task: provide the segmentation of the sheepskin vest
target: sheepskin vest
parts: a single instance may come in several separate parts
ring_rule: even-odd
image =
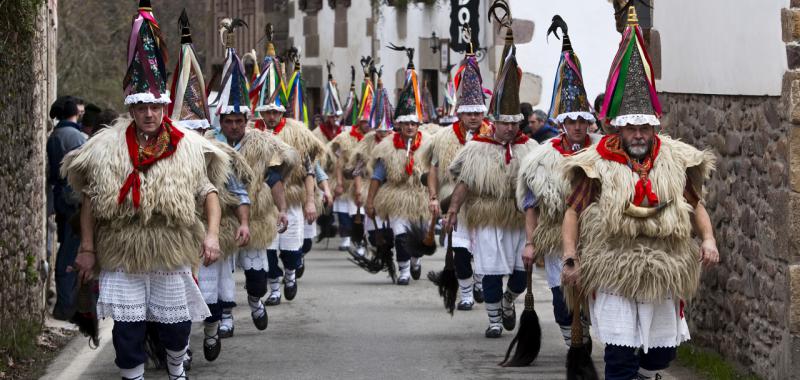
[[[324,168],[325,162],[325,156],[326,148],[319,139],[314,136],[312,132],[308,130],[302,122],[289,118],[284,118],[285,125],[280,132],[276,134],[277,137],[296,151],[300,159],[301,164],[294,168],[284,180],[286,199],[287,205],[290,207],[297,206],[301,207],[305,203],[306,195],[304,182],[307,175],[306,166],[306,160],[312,163],[319,159]],[[321,197],[315,197],[317,203],[317,209],[321,210]]]
[[[442,127],[435,123],[425,123],[420,125],[418,130],[427,134],[431,136],[435,135],[436,134],[442,130],[447,129]]]
[[[361,189],[356,189],[361,192],[362,200],[367,198],[370,180],[372,173],[372,169],[368,164],[371,160],[374,148],[379,144],[379,142],[375,131],[369,131],[361,141],[357,143],[346,162],[344,167],[346,172],[353,173],[359,165],[361,170],[360,177],[364,179],[361,183]]]
[[[517,183],[517,206],[522,211],[525,197],[530,190],[537,200],[538,221],[532,240],[537,255],[552,255],[560,257],[561,253],[561,228],[566,207],[566,199],[570,195],[571,187],[563,172],[564,164],[568,157],[559,152],[553,145],[553,138],[546,141],[522,160]],[[596,144],[603,136],[589,133],[591,145]]]
[[[427,191],[421,180],[421,175],[427,169],[424,164],[423,154],[431,140],[431,136],[421,132],[421,142],[419,147],[414,153],[414,162],[412,174],[408,175],[405,169],[407,162],[407,152],[405,148],[401,149],[395,148],[392,135],[388,135],[374,148],[370,163],[370,170],[374,170],[375,164],[378,160],[383,161],[387,176],[386,182],[382,184],[374,200],[375,212],[384,220],[389,220],[397,218],[402,218],[414,222],[422,220],[429,221],[431,217],[427,202]]]
[[[196,267],[199,262],[199,251],[206,232],[198,211],[198,203],[203,203],[206,190],[212,185],[218,189],[222,188],[230,170],[230,157],[198,134],[175,125],[184,135],[173,155],[158,161],[147,170],[139,173],[141,181],[141,202],[138,209],[134,209],[130,194],[119,205],[117,199],[122,185],[133,168],[128,154],[125,132],[131,121],[123,118],[97,134],[84,145],[64,158],[61,175],[66,175],[71,186],[90,197],[95,221],[95,244],[98,266],[104,270],[123,270],[130,273],[158,270],[172,270],[186,266]]]
[[[351,135],[350,130],[341,133],[334,138],[328,146],[327,155],[327,160],[328,164],[326,170],[329,174],[331,186],[334,188],[338,185],[338,179],[335,172],[337,163],[341,167],[344,173],[344,168],[348,167],[348,161],[353,153],[359,141],[355,136]],[[343,183],[344,193],[338,197],[344,200],[352,200],[353,183],[353,179],[347,179],[343,174]],[[351,128],[357,128],[355,125]]]
[[[493,227],[510,230],[524,228],[524,215],[517,210],[515,203],[516,180],[521,160],[538,145],[533,139],[521,144],[515,144],[512,148],[512,158],[508,164],[505,162],[506,147],[483,142],[473,141],[468,142],[458,153],[449,169],[456,183],[464,182],[469,189],[467,197],[463,204],[467,221],[467,225],[471,228]]]
[[[436,171],[439,184],[438,195],[440,200],[449,196],[453,191],[455,184],[448,170],[456,155],[464,146],[461,143],[452,127],[445,127],[440,132],[433,136],[431,145],[427,155],[427,162],[437,161],[438,165]]]
[[[239,247],[235,239],[236,232],[239,226],[239,221],[236,215],[236,210],[239,205],[239,201],[238,197],[228,190],[228,185],[217,189],[219,195],[221,211],[221,216],[219,230],[219,238],[220,248],[224,258],[234,254],[238,253]],[[210,137],[209,141],[216,147],[223,151],[230,156],[232,174],[240,182],[248,188],[253,183],[255,176],[249,165],[241,154],[228,145],[215,139],[213,135],[215,131],[208,131],[206,137]],[[202,204],[198,204],[198,210],[207,226],[207,221],[204,208]]]
[[[669,203],[658,213],[648,218],[631,217],[624,214],[625,209],[634,198],[636,184],[639,178],[627,165],[602,158],[595,147],[571,157],[565,164],[568,181],[584,176],[596,180],[600,186],[599,198],[585,209],[580,216],[581,285],[586,295],[601,289],[629,298],[647,302],[661,300],[670,295],[684,299],[692,298],[698,285],[700,270],[698,243],[692,238],[691,214],[694,208],[683,198],[687,177],[691,179],[693,186],[699,187],[714,168],[715,159],[712,153],[698,150],[691,146],[660,134],[661,146],[648,177],[661,204]]]

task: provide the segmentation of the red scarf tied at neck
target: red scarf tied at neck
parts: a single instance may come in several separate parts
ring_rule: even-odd
[[[552,139],[551,142],[554,148],[563,156],[568,156],[572,155],[577,152],[572,150],[572,147],[568,140],[567,135],[562,133],[560,136]],[[591,138],[587,135],[583,144],[581,148],[585,148],[591,145]]]
[[[514,145],[524,144],[530,139],[525,134],[520,131],[518,131],[513,141],[509,143],[502,143],[489,136],[481,135],[474,137],[472,141],[476,141],[505,147],[505,164],[509,165],[513,157],[512,149]]]
[[[342,131],[342,127],[339,125],[330,125],[326,123],[322,123],[318,127],[328,141],[332,140]]]
[[[355,126],[353,126],[351,127],[350,136],[355,137],[358,142],[361,142],[364,137],[364,135],[357,130],[359,129]]]
[[[149,139],[144,146],[140,146],[136,134],[136,127],[132,121],[125,131],[126,143],[129,157],[133,167],[132,171],[128,176],[124,182],[118,196],[118,204],[122,204],[130,191],[131,192],[134,209],[140,207],[141,193],[141,182],[140,173],[146,171],[157,162],[174,154],[177,149],[178,144],[185,135],[176,128],[172,126],[172,122],[169,118],[165,116],[162,121],[160,129],[157,135]]]
[[[406,145],[406,141],[405,140],[400,132],[395,132],[393,138],[393,144],[396,149],[408,149],[408,154],[407,163],[405,167],[405,171],[409,176],[413,174],[414,160],[414,154],[421,144],[422,136],[420,132],[417,132],[409,149]]]
[[[658,155],[661,143],[658,136],[654,136],[653,144],[648,155],[640,162],[630,158],[623,148],[621,139],[618,134],[603,136],[597,147],[597,151],[603,159],[613,161],[627,166],[640,176],[635,186],[635,191],[633,204],[640,207],[646,197],[651,208],[659,204],[659,199],[652,188],[652,184],[648,176],[649,172],[652,168],[655,160]]]

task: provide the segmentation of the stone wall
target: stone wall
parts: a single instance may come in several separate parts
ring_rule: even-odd
[[[711,348],[762,378],[786,378],[791,369],[790,356],[791,338],[788,319],[790,304],[789,263],[793,260],[790,248],[791,224],[789,171],[790,131],[794,128],[785,115],[787,108],[780,97],[727,96],[665,93],[660,96],[664,109],[663,131],[698,147],[712,150],[718,158],[718,169],[705,184],[707,192],[706,199],[722,260],[721,265],[704,273],[701,286],[695,299],[690,303],[689,316],[692,336],[695,343]]]
[[[53,90],[50,80],[55,80],[54,52],[56,0],[22,0],[6,5],[0,19],[0,52],[0,92],[12,95],[0,97],[0,143],[4,147],[0,152],[0,245],[0,276],[3,280],[0,301],[0,354],[14,358],[29,354],[42,323],[45,310],[43,293],[44,275],[41,269],[45,259],[45,198],[44,187],[46,114],[48,110]]]

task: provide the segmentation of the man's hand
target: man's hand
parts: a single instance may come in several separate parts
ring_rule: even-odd
[[[580,264],[577,258],[573,256],[563,256],[562,259],[562,282],[566,285],[575,285],[579,283],[580,277]]]
[[[362,201],[362,197],[361,192],[357,189],[355,189],[354,192],[353,196],[354,202],[357,207],[361,207],[363,206]]]
[[[432,214],[433,219],[434,218],[438,218],[441,213],[439,200],[435,198],[431,198],[429,201],[429,209]]]
[[[94,272],[94,267],[96,260],[95,254],[93,253],[91,249],[86,249],[80,248],[73,265],[67,267],[67,272],[78,271],[78,279],[81,284],[88,282],[92,279]]]
[[[317,218],[317,212],[315,203],[312,199],[312,201],[307,201],[304,206],[303,210],[305,221],[309,224],[313,223]]]
[[[523,262],[525,266],[531,268],[535,263],[535,249],[533,245],[534,244],[526,243],[523,251],[522,258]]]
[[[202,249],[201,256],[203,259],[203,265],[208,266],[214,263],[219,258],[220,254],[220,250],[218,237],[214,234],[207,234],[203,241],[202,245]]]
[[[719,253],[717,248],[716,241],[712,239],[706,239],[701,243],[700,248],[700,260],[705,267],[709,267],[713,266],[719,262]]]
[[[344,192],[344,188],[343,184],[340,183],[336,185],[334,189],[334,196],[335,198],[339,198]]]
[[[288,217],[286,212],[279,212],[277,223],[278,233],[282,233],[286,231],[288,227]]]
[[[241,224],[237,230],[236,235],[236,240],[239,247],[244,247],[249,243],[250,239],[250,232],[248,224]]]
[[[443,221],[444,222],[443,227],[444,232],[449,233],[450,233],[457,228],[457,212],[454,211],[456,210],[449,210],[446,216]]]
[[[328,188],[323,193],[322,195],[323,199],[323,203],[324,205],[329,207],[332,205],[334,198],[331,194]]]
[[[374,219],[376,213],[374,205],[371,203],[367,203],[365,210],[366,214],[369,218]]]

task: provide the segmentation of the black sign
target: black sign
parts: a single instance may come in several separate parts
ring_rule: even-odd
[[[451,0],[450,30],[450,46],[454,51],[462,53],[468,49],[468,45],[464,38],[462,31],[462,25],[466,24],[470,26],[471,30],[473,49],[477,50],[479,43],[478,37],[479,33],[479,12],[478,14],[480,0]]]

